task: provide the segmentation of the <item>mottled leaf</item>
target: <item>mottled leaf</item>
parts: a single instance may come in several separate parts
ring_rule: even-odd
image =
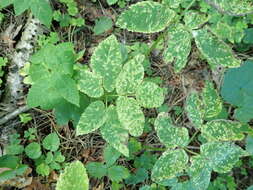
[[[231,141],[242,140],[244,137],[242,125],[240,122],[236,122],[228,120],[212,120],[214,121],[210,121],[203,125],[201,129],[201,133],[203,136],[205,138],[210,141]]]
[[[176,149],[178,150],[168,150],[162,154],[162,155],[155,164],[152,170],[152,172],[151,177],[153,181],[161,181],[165,179],[170,179],[174,177],[176,177],[177,174],[181,172],[186,168],[188,160],[188,156],[185,151],[181,149]]]
[[[122,29],[126,29],[130,31],[135,32],[152,33],[161,31],[167,27],[174,18],[176,13],[167,7],[159,3],[151,1],[143,1],[141,2],[140,2],[130,6],[128,10],[126,10],[121,14],[117,20],[116,25]]]
[[[116,90],[118,94],[122,95],[127,94],[131,94],[135,93],[136,89],[138,86],[142,81],[144,77],[144,68],[142,64],[142,63],[144,60],[145,56],[140,54],[139,54],[125,64],[116,81]]]
[[[104,93],[104,91],[102,85],[102,78],[98,75],[94,73],[87,70],[85,70],[80,72],[80,77],[78,81],[79,90],[84,93],[88,95],[89,97],[93,97],[96,98],[101,97]]]
[[[200,51],[207,60],[209,64],[212,68],[214,68],[220,65],[226,67],[236,67],[240,66],[241,62],[240,60],[236,58],[231,48],[226,44],[211,33],[205,28],[204,29],[194,30],[193,33],[195,40],[197,46]]]
[[[127,146],[128,138],[128,133],[122,126],[118,118],[118,114],[115,106],[110,106],[107,110],[107,120],[104,125],[100,128],[100,132],[101,132],[103,138],[114,148],[125,156],[129,157],[129,151]]]
[[[181,3],[185,2],[187,0],[163,0],[163,3],[172,8],[176,8],[175,9],[179,7]]]
[[[168,33],[168,37],[167,48],[165,49],[163,57],[166,62],[173,62],[174,60],[174,68],[175,72],[180,72],[185,66],[187,62],[191,49],[191,42],[192,36],[182,24],[177,24],[169,28]]]
[[[79,190],[88,190],[89,188],[89,180],[87,175],[86,170],[82,163],[80,161],[76,161],[74,162],[73,162],[68,166],[65,168],[63,173],[62,173],[57,181],[56,188],[56,190],[68,190],[72,189]]]
[[[116,107],[120,123],[121,123],[122,127],[129,131],[129,133],[133,136],[140,136],[143,132],[144,125],[145,121],[145,118],[143,113],[140,107],[137,102],[134,98],[120,97],[119,97],[116,102]]]
[[[197,29],[206,22],[208,21],[208,19],[205,14],[202,14],[197,11],[191,10],[190,10],[186,12],[184,16],[184,21],[186,26],[190,29]]]
[[[112,35],[103,41],[102,41],[94,51],[91,58],[91,67],[93,72],[103,77],[103,85],[105,89],[109,92],[113,91],[115,87],[115,85],[116,79],[121,70],[122,64],[122,59],[120,49],[120,45],[114,35]]]
[[[163,104],[164,100],[164,90],[161,88],[156,84],[152,82],[144,81],[139,86],[136,92],[136,97],[139,104],[145,108],[155,108],[159,107]]]
[[[176,146],[182,147],[186,146],[189,142],[189,138],[188,131],[186,128],[181,127],[177,127],[173,125],[171,120],[166,113],[162,112],[163,113],[160,113],[154,123],[157,134],[161,142],[167,146],[169,148],[173,148],[178,147]]]
[[[104,103],[101,101],[94,101],[96,102],[92,102],[86,109],[83,114],[82,114],[76,129],[76,135],[80,135],[87,134],[94,131],[100,127],[105,123],[106,119],[106,113]]]

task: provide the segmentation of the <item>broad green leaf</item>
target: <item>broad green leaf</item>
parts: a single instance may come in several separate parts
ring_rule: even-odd
[[[110,5],[116,4],[118,1],[119,0],[106,0],[107,4]]]
[[[144,68],[142,64],[142,63],[144,60],[145,56],[140,54],[139,54],[129,61],[124,65],[116,81],[116,90],[118,94],[122,95],[127,94],[134,94],[138,86],[142,81],[144,77]]]
[[[101,97],[104,93],[104,91],[102,85],[102,78],[98,75],[87,70],[83,70],[85,71],[81,71],[80,76],[80,78],[78,82],[79,90],[84,93],[88,95],[89,97],[93,97],[96,98]]]
[[[0,173],[0,184],[2,184],[6,182],[8,180],[14,179],[14,180],[18,177],[16,176],[21,176],[25,174],[25,172],[28,172],[28,168],[29,169],[27,165],[19,164],[16,168],[5,171]]]
[[[186,168],[188,160],[188,156],[185,151],[181,149],[176,149],[178,150],[168,150],[162,154],[162,155],[155,164],[152,170],[152,172],[151,177],[153,181],[157,181],[157,182],[161,181],[165,179],[172,179],[170,178],[176,177],[177,174],[181,172]]]
[[[123,128],[124,128],[129,131],[129,133],[133,136],[140,136],[143,132],[144,127],[145,119],[144,115],[140,107],[137,102],[134,98],[129,98],[125,97],[121,96],[123,97],[119,97],[116,102],[116,107],[118,115],[119,120]]]
[[[36,159],[40,157],[42,153],[41,150],[40,144],[36,143],[37,142],[33,142],[31,143],[25,147],[25,152],[28,157],[32,159]]]
[[[144,182],[149,177],[148,172],[147,170],[143,168],[139,168],[135,173],[136,174],[133,174],[126,179],[125,178],[125,183],[128,185],[135,185],[139,183]]]
[[[6,153],[9,155],[17,155],[22,153],[24,149],[23,145],[17,144],[11,144],[7,146],[6,149]]]
[[[178,25],[174,25],[168,29],[168,38],[167,47],[163,55],[165,61],[168,62],[173,62],[174,60],[174,68],[175,72],[180,72],[185,66],[187,62],[191,49],[191,41],[192,37],[190,33],[187,31],[186,27],[181,24],[176,24]]]
[[[91,67],[93,72],[103,77],[103,85],[105,89],[109,92],[113,91],[115,87],[115,85],[116,79],[121,70],[122,64],[122,59],[120,49],[120,45],[114,35],[112,35],[103,41],[102,41],[94,51],[94,52],[91,58]]]
[[[20,158],[17,156],[9,155],[7,154],[0,157],[0,168],[8,168],[13,169],[17,168],[20,162]]]
[[[226,173],[230,171],[239,159],[240,157],[244,156],[248,156],[248,153],[242,149],[238,146],[230,142],[210,142],[205,144],[201,145],[201,155],[206,161],[206,167],[208,167],[219,173]]]
[[[14,7],[15,15],[17,15],[17,16],[21,14],[26,10],[30,8],[31,1],[29,0],[14,0],[13,3]]]
[[[124,29],[134,32],[151,33],[158,32],[163,30],[171,23],[175,16],[175,12],[170,9],[167,7],[159,3],[151,1],[142,1],[130,6],[128,10],[126,10],[121,14],[117,20],[116,25],[121,28]]]
[[[88,172],[92,177],[99,178],[99,179],[105,176],[106,176],[107,170],[106,164],[105,166],[103,163],[99,162],[89,162],[86,166]]]
[[[59,148],[60,144],[60,140],[57,134],[56,133],[52,133],[48,135],[43,139],[42,144],[43,146],[46,150],[55,151]]]
[[[42,163],[36,167],[36,172],[40,175],[44,176],[48,176],[50,173],[50,168],[47,164],[43,163]]]
[[[246,151],[252,155],[253,155],[253,137],[249,135],[248,135],[246,139]]]
[[[201,127],[201,133],[203,136],[205,138],[210,141],[231,141],[242,140],[244,137],[243,131],[242,127],[243,127],[241,123],[239,122],[235,122],[228,120],[214,120],[208,122]]]
[[[53,13],[52,9],[48,0],[30,0],[31,4],[30,5],[31,11],[35,17],[39,19],[40,20],[42,24],[47,25],[45,26],[50,27],[53,15]],[[21,0],[17,0],[19,1]]]
[[[99,35],[111,29],[113,25],[113,23],[110,17],[103,16],[99,18],[97,18],[99,19],[95,21],[95,25],[93,30],[94,30],[95,35]]]
[[[180,4],[186,1],[187,0],[163,0],[163,3],[168,6],[175,9],[178,8],[179,8]]]
[[[115,106],[110,106],[107,110],[107,120],[104,125],[100,128],[100,132],[101,132],[103,138],[114,148],[125,156],[129,157],[129,151],[127,146],[128,138],[128,133],[122,126],[118,118],[118,115]]]
[[[89,188],[89,180],[87,175],[86,170],[82,163],[80,161],[76,161],[74,162],[73,162],[68,166],[65,168],[63,173],[62,173],[57,181],[56,188],[56,190],[69,190],[73,189],[78,190],[88,190]]]
[[[115,165],[109,168],[108,169],[108,176],[112,181],[119,182],[123,180],[124,179],[128,178],[130,175],[130,174],[127,168],[126,168],[122,166]]]
[[[222,101],[218,94],[218,93],[215,89],[213,83],[209,81],[206,81],[205,86],[203,90],[201,95],[203,100],[203,102],[205,106],[205,118],[211,118],[216,116],[221,112],[222,108]]]
[[[164,100],[164,90],[161,88],[156,84],[152,82],[144,81],[139,86],[136,92],[136,95],[137,101],[142,107],[147,108],[157,108],[161,106],[163,104]]]
[[[0,8],[4,8],[8,6],[14,2],[14,0],[1,0],[0,3]]]
[[[171,120],[166,113],[162,112],[163,113],[160,113],[155,121],[154,125],[158,136],[161,142],[167,146],[169,148],[182,147],[186,146],[189,142],[189,138],[188,131],[186,128],[181,127],[177,127],[173,125]]]
[[[103,156],[106,163],[106,166],[109,167],[113,165],[117,160],[120,156],[122,154],[110,145],[107,145],[105,149],[104,148]]]
[[[202,14],[197,11],[191,10],[190,10],[186,12],[184,16],[184,22],[186,26],[190,29],[197,29],[206,22],[208,21],[208,19],[205,14]]]
[[[196,92],[192,92],[187,96],[185,108],[187,113],[187,115],[189,119],[195,126],[195,127],[200,128],[203,123],[203,119],[205,111],[203,107],[203,105],[197,93]]]
[[[231,48],[226,44],[211,33],[205,28],[204,29],[194,30],[193,33],[195,40],[197,46],[200,51],[207,60],[212,69],[220,65],[226,67],[236,67],[240,66],[241,62],[240,60],[236,58]]]
[[[105,123],[106,119],[106,113],[104,103],[101,101],[94,101],[96,102],[92,102],[86,109],[83,114],[82,114],[76,129],[76,133],[77,137],[79,135],[87,134],[94,131],[99,128]]]
[[[213,0],[212,3],[213,5],[221,11],[226,14],[237,16],[238,16],[251,13],[253,12],[253,5],[252,1],[244,0],[229,0],[231,1],[223,0]]]

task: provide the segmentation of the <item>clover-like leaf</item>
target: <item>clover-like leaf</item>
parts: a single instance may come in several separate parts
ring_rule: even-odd
[[[85,70],[80,73],[80,77],[78,82],[79,90],[84,93],[88,95],[89,97],[93,97],[96,98],[101,97],[104,93],[104,91],[102,85],[102,77],[94,73],[87,70]]]
[[[82,114],[76,129],[76,135],[80,135],[87,134],[94,131],[100,127],[105,123],[106,119],[106,113],[104,103],[101,101],[94,101],[96,102],[92,102],[86,109],[83,114]]]
[[[135,93],[136,89],[138,86],[142,81],[144,77],[144,68],[142,64],[142,63],[144,60],[145,56],[140,54],[138,55],[137,55],[132,59],[125,64],[116,81],[116,89],[117,93],[122,95],[127,94],[131,94]]]
[[[238,146],[230,142],[210,142],[205,144],[201,145],[201,156],[203,156],[206,161],[206,166],[212,168],[215,172],[222,173],[226,173],[230,171],[239,159],[240,157],[244,156],[248,156],[248,153],[242,149]]]
[[[213,83],[209,81],[206,81],[205,86],[203,90],[201,95],[202,95],[203,102],[205,106],[205,118],[211,118],[217,116],[222,110],[222,101],[220,97],[214,87]]]
[[[108,168],[108,176],[112,181],[119,182],[123,180],[124,179],[128,178],[130,175],[130,174],[127,168],[126,168],[122,166],[116,165],[111,166],[113,167]]]
[[[164,92],[162,88],[161,88],[156,84],[152,82],[147,81],[143,81],[139,86],[136,92],[136,97],[139,104],[145,108],[155,108],[159,107],[163,104],[164,100]]]
[[[167,7],[159,3],[151,1],[143,1],[141,2],[140,2],[130,6],[128,10],[126,10],[121,14],[117,20],[116,25],[122,29],[126,29],[133,32],[152,33],[161,31],[167,27],[175,17],[175,12]]]
[[[185,107],[187,114],[187,115],[190,120],[195,126],[195,127],[200,128],[203,123],[203,119],[205,111],[203,108],[203,105],[197,93],[195,92],[193,92],[189,94],[186,100],[186,104]]]
[[[127,146],[128,138],[128,131],[123,128],[118,118],[118,114],[115,106],[111,105],[108,109],[107,107],[107,119],[104,125],[100,128],[100,132],[101,132],[103,138],[114,148],[125,156],[129,157],[129,151]]]
[[[93,177],[101,179],[102,177],[106,176],[107,170],[107,166],[100,162],[89,162],[86,166],[87,170],[90,176],[91,175]]]
[[[103,41],[102,41],[94,51],[94,52],[91,57],[91,65],[90,63],[93,72],[103,77],[103,85],[105,89],[109,92],[113,91],[115,87],[116,78],[117,78],[119,73],[120,73],[122,65],[122,58],[120,49],[120,45],[114,35],[112,35]]]
[[[140,107],[137,102],[134,98],[123,97],[119,97],[116,102],[116,107],[118,115],[119,120],[123,128],[124,128],[129,131],[129,133],[133,136],[140,136],[142,133],[144,128],[145,118],[143,113]]]
[[[44,148],[51,151],[55,151],[59,148],[60,142],[60,140],[57,134],[56,133],[52,133],[48,135],[43,139],[42,144]]]
[[[242,124],[240,122],[236,122],[228,120],[213,120],[208,122],[202,126],[201,131],[202,135],[208,140],[211,141],[231,141],[242,140],[244,137],[243,131],[244,132]]]
[[[184,21],[186,26],[191,29],[196,29],[198,28],[206,22],[207,22],[208,19],[205,14],[202,14],[197,11],[191,10],[190,10],[186,12],[184,16]]]
[[[197,46],[200,51],[207,60],[210,66],[213,68],[220,65],[226,67],[236,67],[240,66],[241,62],[241,60],[237,59],[234,54],[231,48],[226,44],[211,33],[205,28],[204,29],[194,30],[193,33],[195,40]]]
[[[187,60],[191,50],[191,42],[192,36],[182,24],[173,25],[173,27],[170,27],[168,31],[168,40],[167,47],[163,55],[165,61],[168,62],[173,62],[174,60],[174,68],[175,72],[180,72],[185,66],[187,62]]]
[[[177,174],[181,172],[186,168],[188,160],[188,156],[185,151],[181,149],[176,149],[178,150],[168,150],[162,154],[162,156],[158,159],[153,168],[151,176],[152,180],[157,182],[161,181],[165,179],[170,179],[174,177],[176,177]]]
[[[166,113],[162,112],[158,115],[158,116],[154,123],[157,134],[161,142],[170,148],[174,148],[178,146],[181,147],[182,147],[186,146],[189,142],[189,138],[188,131],[186,128],[180,127],[176,127],[173,125],[171,120]]]
[[[63,173],[61,173],[56,185],[56,190],[68,190],[72,189],[79,190],[88,190],[89,188],[89,180],[87,175],[86,170],[83,164],[79,161],[74,161],[76,162],[73,162],[68,166],[65,168]]]
[[[32,159],[36,159],[40,157],[42,153],[41,151],[41,147],[40,144],[36,143],[37,142],[33,142],[31,143],[25,147],[25,152],[28,157]]]

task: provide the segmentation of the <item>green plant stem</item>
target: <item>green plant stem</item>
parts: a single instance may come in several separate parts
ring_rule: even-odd
[[[199,154],[192,151],[186,148],[183,148],[185,151],[190,153],[194,155],[199,155]]]
[[[190,144],[192,141],[193,139],[194,141],[194,139],[199,132],[200,131],[196,131],[192,136],[189,141]]]
[[[158,148],[146,145],[144,145],[143,148],[146,149],[153,151],[165,151],[168,149],[166,148]]]

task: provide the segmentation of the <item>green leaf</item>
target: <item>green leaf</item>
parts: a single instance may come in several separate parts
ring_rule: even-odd
[[[175,16],[175,12],[163,5],[159,3],[151,1],[144,1],[140,2],[130,6],[128,10],[126,10],[121,14],[117,20],[116,25],[121,28],[124,29],[134,32],[151,33],[158,32],[163,30],[171,23]]]
[[[137,55],[132,59],[125,64],[117,79],[116,80],[116,90],[118,94],[123,95],[131,94],[135,93],[136,90],[138,86],[142,81],[144,77],[144,68],[142,64],[142,63],[144,60],[145,56],[140,54],[138,55]]]
[[[48,176],[50,173],[50,169],[48,165],[43,163],[39,165],[36,167],[36,172],[40,175],[44,176]]]
[[[187,146],[189,142],[189,138],[188,131],[186,128],[180,127],[176,127],[173,125],[171,120],[166,113],[162,112],[163,113],[160,113],[155,121],[154,125],[157,132],[157,134],[161,142],[167,146],[169,148],[182,147]]]
[[[240,66],[241,62],[240,60],[236,58],[231,48],[226,44],[211,33],[205,28],[204,29],[194,30],[193,33],[195,40],[197,46],[200,51],[207,60],[212,69],[220,65],[226,67],[236,67]]]
[[[33,142],[31,143],[25,147],[25,152],[28,157],[32,159],[36,159],[40,157],[42,153],[41,150],[40,144],[36,143],[37,142]]]
[[[40,20],[42,24],[47,25],[45,26],[50,27],[53,15],[53,13],[52,9],[48,0],[29,0],[31,1],[30,8],[31,6],[31,11],[35,17],[39,19]],[[19,1],[21,0],[17,0]]]
[[[144,115],[140,107],[137,102],[134,98],[120,97],[119,97],[116,102],[116,107],[120,123],[121,123],[122,127],[129,131],[129,133],[133,136],[140,136],[143,132],[144,127],[145,119]]]
[[[88,190],[89,186],[89,180],[87,175],[86,170],[82,163],[80,161],[76,161],[74,162],[73,162],[68,166],[64,169],[64,171],[60,176],[57,182],[56,186],[56,190],[68,190],[72,189],[79,190]]]
[[[184,2],[185,1],[187,0],[163,0],[163,3],[170,7],[171,8],[175,8],[173,9],[179,8],[180,4]]]
[[[94,52],[91,58],[91,65],[90,63],[93,72],[103,77],[103,85],[105,89],[109,92],[113,91],[115,87],[115,85],[116,79],[121,70],[122,64],[122,59],[120,49],[120,45],[114,35],[112,35],[103,41],[102,41],[94,51]]]
[[[176,24],[178,25],[174,25],[168,29],[168,38],[167,47],[164,52],[163,57],[166,62],[173,62],[174,60],[174,69],[176,73],[180,72],[185,66],[188,60],[188,57],[190,53],[191,49],[191,42],[192,36],[182,24]],[[180,43],[177,42],[181,41],[180,42]]]
[[[152,82],[144,81],[139,86],[136,92],[136,96],[137,100],[138,103],[145,108],[157,108],[161,106],[163,104],[164,100],[164,90],[161,88],[156,84]]]
[[[188,10],[190,11],[185,12],[184,18],[184,22],[187,27],[191,29],[197,29],[203,25],[204,23],[208,21],[208,19],[205,14],[202,14],[197,11],[192,10]]]
[[[205,106],[205,118],[211,118],[217,116],[222,110],[222,101],[218,94],[218,93],[215,89],[213,83],[209,81],[206,81],[205,86],[203,90],[201,95],[203,100],[203,102]]]
[[[100,127],[105,123],[106,119],[106,113],[104,103],[101,101],[94,101],[96,102],[92,102],[86,109],[83,114],[82,114],[76,129],[76,133],[77,137],[79,135],[87,134],[94,131]]]
[[[115,105],[114,107],[112,104],[107,110],[107,120],[104,125],[100,128],[100,133],[101,131],[102,136],[111,146],[124,155],[128,157],[129,155],[129,151],[127,146],[128,138],[128,133],[122,126],[118,118],[118,116]]]
[[[17,144],[10,144],[12,145],[8,145],[6,148],[6,153],[9,155],[17,155],[22,153],[24,149],[25,148],[21,145]]]
[[[1,0],[0,3],[0,8],[4,8],[8,6],[14,2],[14,0]]]
[[[48,152],[46,155],[45,162],[47,164],[51,164],[49,163],[53,162],[54,158],[54,156],[52,152]]]
[[[106,0],[107,4],[110,5],[116,4],[118,1],[119,0]]]
[[[111,29],[113,25],[113,23],[111,19],[111,18],[105,16],[101,16],[103,17],[99,17],[96,21],[95,19],[95,25],[93,30],[94,30],[95,35],[99,35]]]
[[[85,70],[80,72],[80,78],[78,82],[79,90],[84,93],[88,95],[89,97],[93,97],[96,98],[101,97],[104,93],[104,91],[102,85],[102,80],[101,76],[98,75],[87,70]]]
[[[107,167],[109,167],[113,165],[117,160],[120,157],[121,153],[111,146],[109,145],[108,144],[104,150],[103,154],[106,164]]]
[[[242,140],[244,137],[244,133],[243,135],[244,130],[241,128],[243,127],[241,123],[228,120],[212,120],[214,121],[210,121],[203,125],[201,129],[201,133],[205,139],[209,140],[210,141],[233,141]]]
[[[130,174],[127,168],[123,167],[124,166],[120,166],[114,165],[116,166],[113,166],[109,168],[108,169],[108,176],[112,181],[119,182],[123,180],[124,179],[128,178],[130,175]]]
[[[57,162],[61,163],[65,161],[65,157],[62,155],[60,151],[56,151],[58,152],[55,152],[54,157],[54,161]]]
[[[147,178],[148,180],[149,175],[148,177],[148,172],[147,170],[143,168],[139,168],[134,175],[132,175],[125,180],[125,183],[128,185],[135,185],[139,183],[144,182]]]
[[[201,145],[201,156],[203,156],[206,161],[206,167],[208,167],[219,173],[226,173],[230,171],[237,162],[241,156],[248,156],[248,153],[242,149],[238,146],[235,145],[230,142],[210,142],[205,144]]]
[[[203,108],[202,102],[201,101],[197,93],[195,92],[191,92],[187,97],[186,102],[185,109],[187,113],[187,115],[190,120],[194,125],[195,127],[200,128],[203,123],[203,119],[205,111]]]
[[[152,170],[152,172],[151,176],[152,180],[157,182],[161,181],[165,179],[170,179],[174,177],[176,177],[177,174],[183,171],[186,167],[188,161],[188,157],[184,150],[180,149],[176,149],[178,150],[168,150],[162,154],[162,155],[155,164]]]
[[[105,166],[103,163],[97,162],[89,162],[86,166],[89,176],[90,175],[96,178],[100,178],[99,179],[105,176],[106,176],[107,170],[106,164]]]
[[[253,155],[253,137],[249,135],[248,135],[246,139],[246,151],[252,155]]]
[[[44,148],[51,151],[55,151],[59,148],[60,142],[60,140],[57,134],[56,133],[52,133],[48,135],[43,139],[42,144]]]
[[[29,9],[31,1],[29,0],[14,0],[13,3],[14,7],[15,15],[17,15],[17,16],[21,14],[28,9]]]

